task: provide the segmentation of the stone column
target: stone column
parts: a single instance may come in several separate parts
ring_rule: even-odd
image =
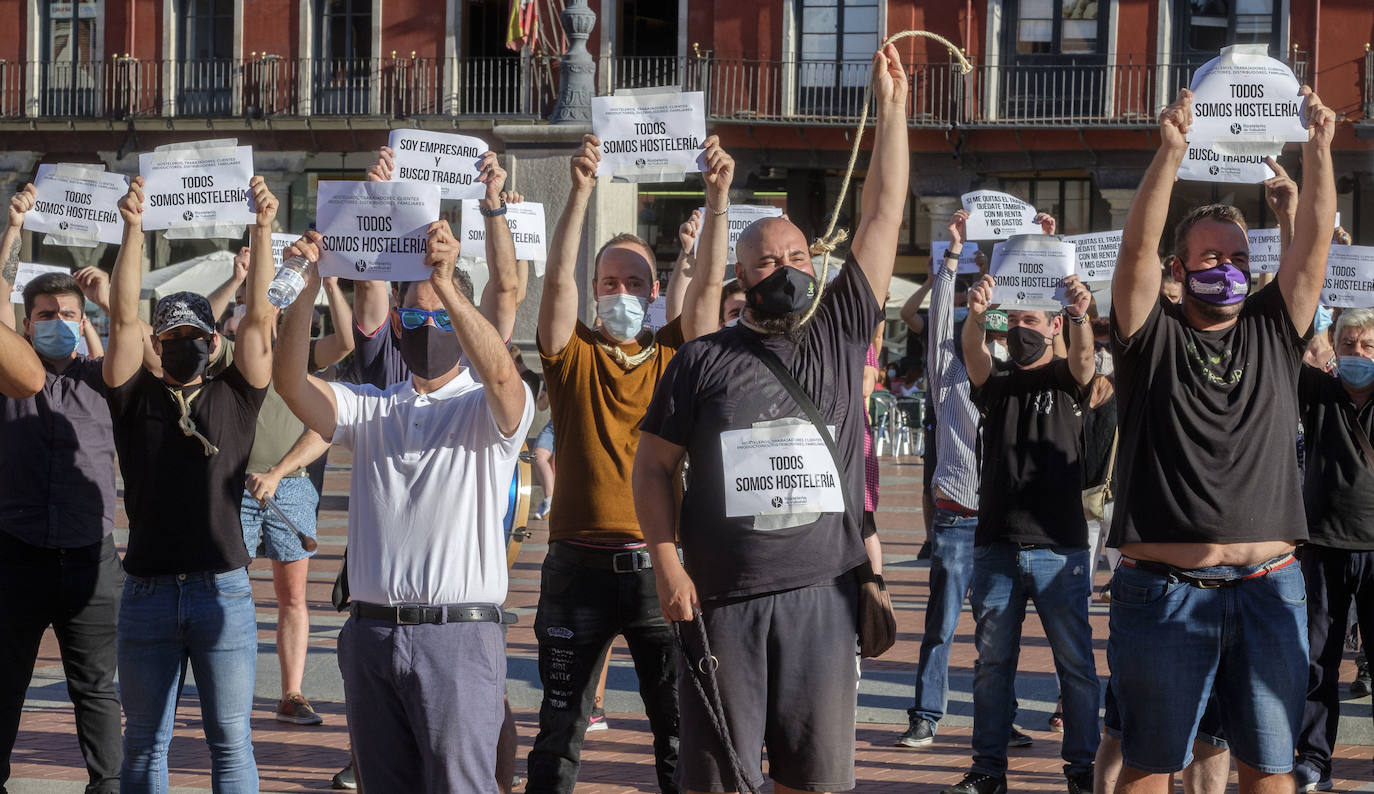
[[[1111,226],[1113,230],[1124,229],[1130,206],[1137,192],[1135,188],[1105,188],[1097,190],[1107,202],[1109,207]]]
[[[586,0],[570,0],[561,14],[561,22],[570,42],[568,48],[560,60],[560,80],[557,101],[549,121],[556,124],[575,123],[590,123],[590,102],[595,93],[595,63],[587,49],[586,43],[595,25],[596,15],[587,5]]]
[[[946,228],[953,213],[962,208],[962,203],[959,196],[924,195],[917,198],[919,210],[926,214],[931,241],[939,241],[948,239]]]

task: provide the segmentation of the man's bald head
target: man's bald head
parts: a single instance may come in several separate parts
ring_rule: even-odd
[[[784,217],[770,217],[755,221],[743,230],[736,244],[737,274],[743,286],[747,289],[772,273],[774,269],[783,265],[794,267],[815,277],[806,236],[794,223]]]

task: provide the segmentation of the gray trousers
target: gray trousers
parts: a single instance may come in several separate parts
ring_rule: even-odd
[[[504,720],[505,652],[502,626],[493,622],[404,626],[349,617],[338,638],[338,656],[344,683],[349,732],[361,787],[374,792],[410,792],[498,794],[495,776],[498,737]]]

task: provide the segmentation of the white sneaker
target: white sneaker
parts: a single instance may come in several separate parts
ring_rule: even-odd
[[[550,509],[550,499],[544,497],[541,501],[534,512],[533,517],[537,520],[543,520],[548,516]]]

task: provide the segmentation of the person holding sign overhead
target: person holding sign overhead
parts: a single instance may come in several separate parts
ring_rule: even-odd
[[[135,177],[119,207],[125,230],[112,277],[109,344],[102,368],[123,479],[131,533],[124,561],[127,574],[119,613],[117,657],[122,701],[126,720],[121,786],[130,791],[165,791],[168,785],[167,755],[181,683],[188,660],[195,675],[211,757],[213,787],[219,792],[258,792],[258,779],[250,729],[258,640],[239,506],[256,421],[272,372],[272,309],[265,297],[273,272],[270,237],[279,204],[259,175],[247,187],[254,209],[245,314],[238,331],[235,362],[219,376],[207,379],[205,371],[218,340],[207,299],[184,291],[161,298],[153,313],[153,343],[161,364],[160,378],[142,365],[144,327],[138,316],[143,249],[144,179]]]
[[[547,384],[559,460],[559,479],[550,514],[550,547],[541,572],[541,590],[535,623],[543,694],[539,731],[528,759],[529,793],[572,792],[600,668],[614,635],[623,635],[633,657],[654,740],[656,771],[661,791],[676,792],[679,708],[674,678],[675,638],[659,609],[654,568],[632,502],[631,467],[640,436],[638,426],[667,365],[684,341],[716,330],[728,239],[727,214],[735,163],[713,135],[704,144],[707,213],[698,243],[697,274],[689,283],[680,316],[653,334],[644,328],[649,303],[660,299],[653,246],[632,233],[616,234],[599,249],[592,265],[597,324],[589,327],[578,319],[582,302],[576,272],[582,229],[601,157],[599,138],[587,134],[571,162],[572,190],[552,237],[536,336]]]
[[[880,600],[884,585],[869,565],[862,534],[865,483],[863,373],[873,333],[882,318],[881,296],[888,294],[908,189],[907,77],[894,46],[874,54],[872,88],[877,112],[875,141],[861,198],[862,212],[845,264],[831,284],[820,284],[803,232],[787,218],[766,218],[751,224],[737,240],[737,274],[747,299],[740,323],[687,344],[670,363],[645,417],[634,470],[635,505],[651,555],[663,617],[677,623],[689,651],[678,660],[682,715],[682,757],[677,780],[688,792],[732,791],[763,786],[761,749],[766,745],[775,792],[838,791],[854,788],[856,656],[861,590]],[[690,482],[677,517],[673,497],[679,467],[690,454]],[[719,285],[724,263],[714,262],[696,277]],[[702,652],[704,635],[719,664],[707,681],[693,677],[714,667]],[[708,692],[718,687],[724,715],[703,699],[698,683]],[[675,526],[680,526],[685,567],[674,544]],[[727,724],[731,747],[714,727]],[[707,217],[706,236],[720,218]],[[712,199],[707,209],[724,209]]]
[[[1294,214],[1293,235],[1273,283],[1251,294],[1245,219],[1234,206],[1210,204],[1192,209],[1176,224],[1169,269],[1183,287],[1182,304],[1160,302],[1157,251],[1193,117],[1191,92],[1184,90],[1160,115],[1161,143],[1130,207],[1113,284],[1112,341],[1118,393],[1120,439],[1115,508],[1109,543],[1124,555],[1113,578],[1108,656],[1113,697],[1124,759],[1118,792],[1164,792],[1171,773],[1187,765],[1199,720],[1213,692],[1239,774],[1241,792],[1291,791],[1294,750],[1308,682],[1307,621],[1303,575],[1291,552],[1309,536],[1293,444],[1297,434],[1299,366],[1323,284],[1337,200],[1330,149],[1336,114],[1307,87],[1302,88],[1310,140],[1303,144],[1303,184]],[[1159,670],[1169,670],[1163,691]]]
[[[1064,311],[1008,310],[1008,365],[997,365],[986,346],[984,322],[996,281],[988,274],[968,294],[969,315],[961,335],[972,400],[984,416],[979,514],[970,595],[976,626],[977,663],[974,676],[973,762],[969,774],[942,794],[1003,794],[1006,790],[1007,744],[1011,734],[1015,699],[1014,680],[1026,603],[1034,603],[1052,650],[1062,695],[1064,735],[1062,751],[1070,794],[1093,791],[1093,764],[1098,744],[1097,707],[1100,695],[1094,665],[1088,607],[1092,581],[1087,525],[1082,508],[1080,458],[1083,417],[1095,368],[1093,337],[1088,315],[1091,293],[1074,274],[1063,279]],[[1067,327],[1069,358],[1055,357],[1052,342]]]

